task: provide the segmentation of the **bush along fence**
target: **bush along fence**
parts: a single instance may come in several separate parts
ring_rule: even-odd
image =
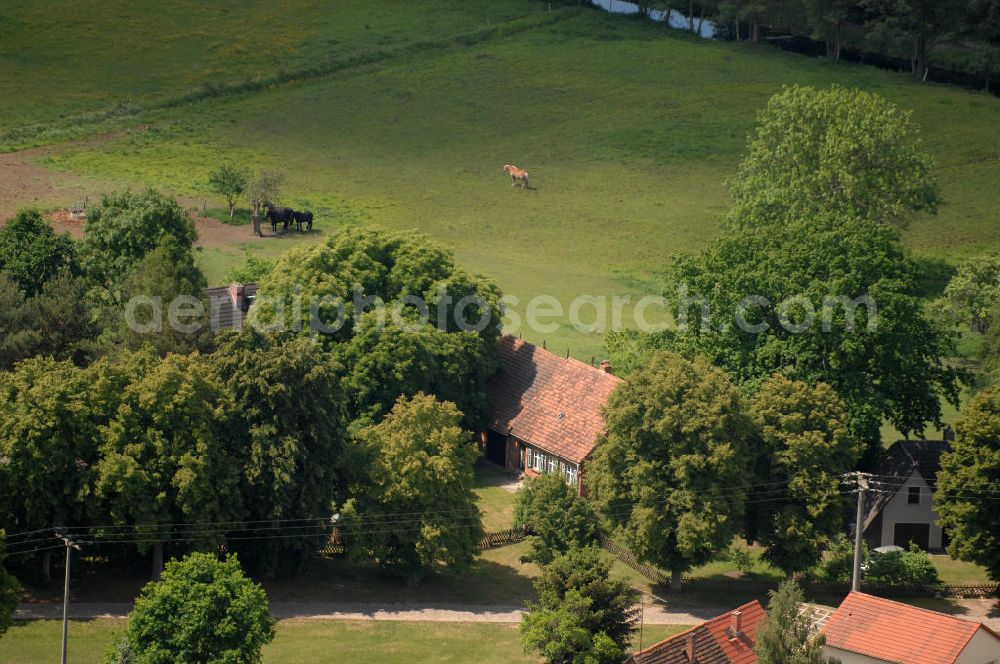
[[[479,550],[488,550],[520,543],[532,534],[527,527],[518,527],[509,529],[485,533],[479,545]],[[344,555],[345,549],[343,542],[335,535],[316,551],[319,555],[329,557],[335,557]]]
[[[973,584],[885,584],[862,581],[862,590],[878,596],[893,597],[938,597],[961,598],[987,598],[1000,596],[1000,583]],[[776,589],[780,583],[776,580],[750,577],[734,578],[701,578],[686,576],[682,579],[684,588],[689,591],[711,591],[736,594],[766,595],[767,591]],[[628,549],[603,535],[601,541],[603,548],[615,555],[617,559],[652,582],[665,586],[669,585],[670,575],[653,565],[638,561]],[[807,578],[799,582],[808,594],[817,595],[846,596],[850,590],[850,583],[843,583],[816,581]]]

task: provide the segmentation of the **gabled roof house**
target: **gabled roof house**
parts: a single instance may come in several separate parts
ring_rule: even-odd
[[[827,621],[823,630],[826,640],[823,650],[825,656],[838,660],[843,664],[997,664],[1000,660],[1000,636],[984,625],[944,614],[857,592],[851,592],[836,611]]]
[[[612,375],[609,362],[598,368],[572,358],[565,358],[510,335],[503,335],[499,341],[499,369],[489,382],[488,427],[481,440],[486,457],[494,463],[529,476],[545,473],[557,473],[580,491],[584,464],[605,427],[602,409],[611,393],[622,380]]]
[[[870,548],[892,545],[907,548],[911,541],[925,550],[941,551],[946,543],[933,506],[933,493],[943,453],[950,450],[950,443],[945,440],[901,440],[890,447],[878,469],[872,485],[880,491],[869,492],[864,523],[864,535]]]
[[[757,628],[767,615],[759,601],[755,600],[728,613],[719,616],[636,652],[627,660],[627,664],[754,664],[758,661],[754,650]]]

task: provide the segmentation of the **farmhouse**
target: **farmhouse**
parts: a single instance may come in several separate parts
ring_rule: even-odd
[[[949,441],[903,440],[895,443],[890,447],[874,478],[873,487],[879,489],[870,493],[864,524],[864,535],[870,548],[892,545],[907,547],[912,541],[925,550],[940,551],[946,543],[933,506],[932,497],[942,454],[950,449]]]
[[[231,329],[240,329],[247,316],[250,306],[255,302],[258,285],[250,282],[246,284],[234,283],[227,286],[205,288],[205,293],[208,299],[211,329],[216,332]]]
[[[936,612],[852,591],[825,624],[823,630],[826,640],[823,650],[824,655],[846,664],[993,664],[1000,661],[1000,636],[984,625]]]
[[[610,363],[604,362],[599,369],[572,358],[565,358],[509,335],[500,337],[499,360],[501,367],[489,383],[488,427],[481,440],[485,456],[494,463],[530,476],[546,473],[558,473],[580,492],[584,464],[605,427],[602,409],[611,393],[621,380],[611,373]]]
[[[627,664],[754,664],[758,661],[754,650],[757,628],[767,615],[759,601],[755,600],[731,612],[719,616],[635,653],[627,660]]]

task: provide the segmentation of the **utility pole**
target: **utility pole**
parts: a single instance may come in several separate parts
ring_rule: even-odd
[[[64,542],[66,550],[65,571],[63,612],[61,660],[62,664],[66,664],[67,660],[68,624],[69,590],[71,563],[71,553],[74,548],[80,551],[80,546],[73,541],[70,536],[66,536],[56,533],[56,536]]]
[[[855,476],[857,487],[857,504],[853,569],[852,580],[852,591],[856,592],[860,590],[861,581],[862,553],[862,542],[865,492],[868,488],[868,476],[866,473],[856,472]]]

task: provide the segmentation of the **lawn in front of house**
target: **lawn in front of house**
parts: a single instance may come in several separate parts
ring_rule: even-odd
[[[344,621],[304,618],[278,621],[275,640],[263,649],[263,662],[268,663],[317,664],[339,662],[390,664],[441,663],[524,664],[540,662],[538,658],[526,655],[522,650],[517,624],[383,621]],[[45,664],[58,660],[61,640],[61,622],[52,620],[16,622],[0,640],[0,664]],[[125,627],[125,621],[118,619],[96,619],[87,621],[72,621],[69,628],[68,660],[76,664],[98,664]],[[648,646],[688,627],[675,625],[645,625],[642,634],[643,645]],[[632,646],[638,647],[639,634],[635,633]]]

